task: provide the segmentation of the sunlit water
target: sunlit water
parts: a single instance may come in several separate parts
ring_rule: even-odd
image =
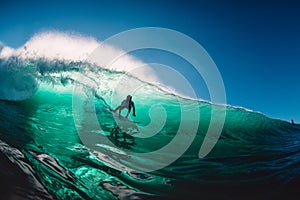
[[[17,57],[1,58],[2,76],[0,110],[0,185],[1,199],[151,199],[278,199],[291,198],[299,193],[300,179],[300,152],[299,147],[300,127],[287,122],[268,118],[262,114],[235,107],[215,105],[202,101],[192,100],[180,97],[122,72],[117,72],[97,67],[80,61],[72,62],[32,58],[25,61]],[[188,148],[180,158],[161,169],[143,173],[127,162],[131,152],[140,153],[152,152],[167,145],[179,134],[185,134],[187,138],[192,137],[196,122],[196,134]],[[112,113],[107,109],[118,105],[113,99],[121,100],[126,92],[118,85],[121,79],[134,86],[138,84],[143,87],[133,94],[138,116],[131,118],[139,129],[152,125],[151,129],[155,133],[149,137],[138,137],[142,130],[129,135],[118,124]],[[205,158],[199,158],[198,154],[210,122],[213,108],[218,112],[226,109],[226,119],[222,133],[215,147]],[[82,136],[97,136],[100,141],[93,141],[97,148],[93,148],[82,141]],[[95,80],[96,88],[76,78],[79,74]],[[192,128],[179,130],[183,117],[183,108],[191,114],[185,117],[185,123]],[[145,166],[153,166],[157,163],[150,159],[141,160]],[[196,111],[200,113],[200,120],[194,120],[193,113]],[[91,124],[90,116],[96,116],[97,124]],[[164,160],[173,156],[172,152],[167,155],[160,155]],[[103,143],[101,138],[109,138],[110,143]],[[142,158],[131,156],[131,160],[139,160]],[[74,108],[74,101],[79,101],[78,105]],[[186,143],[178,143],[178,149]]]

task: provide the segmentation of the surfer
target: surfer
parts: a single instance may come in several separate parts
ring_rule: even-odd
[[[120,105],[115,109],[111,111],[115,112],[119,110],[119,115],[121,115],[121,111],[126,108],[128,109],[128,111],[125,117],[127,118],[131,110],[132,107],[133,111],[133,116],[136,116],[135,112],[135,108],[134,103],[132,100],[132,96],[130,95],[128,95],[125,100],[124,99],[121,103],[121,105]]]
[[[292,118],[291,123],[293,126],[294,124],[294,120]]]

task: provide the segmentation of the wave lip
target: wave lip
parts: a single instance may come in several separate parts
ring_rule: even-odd
[[[87,57],[99,44],[95,39],[81,36],[80,35],[63,33],[61,32],[54,31],[50,32],[46,32],[34,35],[33,37],[22,46],[16,49],[6,46],[0,41],[0,77],[1,81],[0,86],[0,100],[21,101],[30,98],[37,90],[39,86],[39,82],[43,82],[45,80],[54,79],[53,74],[57,73],[61,74],[68,70],[71,66],[70,63],[84,61]]]
[[[0,99],[3,100],[17,101],[24,100],[30,97],[34,94],[37,89],[37,84],[36,80],[31,72],[24,68],[17,65],[22,65],[20,60],[11,58],[13,59],[11,59],[7,61],[0,59],[0,78],[1,82],[0,87]]]
[[[95,82],[94,86],[103,85],[99,75],[101,70],[105,70],[124,73],[136,78],[145,83],[149,83],[157,87],[170,94],[182,97],[195,99],[194,95],[184,95],[175,88],[173,88],[171,83],[165,83],[162,76],[160,75],[165,66],[150,64],[146,64],[134,57],[128,54],[123,50],[113,45],[98,41],[94,38],[81,35],[77,33],[72,33],[56,31],[47,31],[36,34],[20,47],[16,49],[3,45],[0,41],[0,77],[3,81],[0,84],[0,100],[21,101],[31,97],[37,90],[41,82],[51,83],[52,85],[63,84],[74,81],[84,82],[77,77],[87,77]],[[174,70],[169,69],[164,73],[173,72]],[[100,45],[102,52],[96,51]],[[117,55],[121,55],[116,59],[112,59]],[[173,82],[178,82],[175,77]],[[85,86],[89,83],[83,83]]]
[[[37,90],[40,82],[50,82],[55,85],[63,83],[67,80],[71,80],[77,81],[78,73],[82,76],[93,77],[97,83],[97,85],[101,84],[97,72],[104,70],[126,73],[130,74],[142,80],[146,77],[145,74],[149,75],[149,70],[144,74],[145,70],[140,70],[140,74],[133,71],[136,67],[140,68],[146,64],[132,56],[124,53],[124,55],[111,65],[106,65],[104,61],[100,61],[96,63],[89,59],[91,53],[102,43],[91,37],[83,36],[79,34],[54,31],[47,31],[35,35],[20,47],[15,49],[0,43],[0,76],[1,80],[0,87],[0,100],[21,101],[31,97]],[[124,51],[112,45],[105,45],[105,50],[103,57],[109,58],[117,53]],[[158,82],[155,78],[155,74],[152,75],[154,82]]]

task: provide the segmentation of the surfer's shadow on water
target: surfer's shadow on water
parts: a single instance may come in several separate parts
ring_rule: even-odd
[[[132,149],[132,145],[136,145],[134,136],[132,135],[135,134],[136,134],[135,130],[128,130],[130,129],[125,130],[117,124],[119,123],[114,122],[114,126],[109,132],[111,133],[107,136],[111,141],[111,142],[115,144],[116,146],[127,149]]]

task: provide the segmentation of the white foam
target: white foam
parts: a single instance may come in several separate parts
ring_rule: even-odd
[[[72,34],[62,32],[54,31],[48,31],[50,32],[45,32],[38,34],[34,36],[27,42],[21,47],[17,49],[14,53],[15,56],[19,56],[24,59],[31,58],[31,59],[38,58],[45,58],[51,60],[64,60],[81,61],[87,58],[87,56],[100,44],[94,38],[81,36],[82,35],[72,33]]]
[[[20,61],[28,61],[41,62],[40,66],[47,70],[51,70],[51,68],[57,69],[59,65],[53,65],[52,60],[56,63],[60,61],[65,63],[74,62],[91,62],[91,64],[97,64],[92,66],[94,67],[105,68],[113,71],[124,72],[140,79],[146,82],[151,83],[172,93],[177,93],[170,85],[165,85],[163,81],[159,77],[159,72],[152,69],[150,65],[147,65],[140,60],[128,54],[118,47],[107,45],[102,45],[102,51],[97,52],[97,48],[101,43],[101,42],[91,37],[85,36],[75,33],[71,33],[55,31],[46,31],[35,35],[22,46],[16,49],[6,46],[0,49],[0,59],[6,60],[10,60],[9,66],[11,71],[14,67],[14,62],[16,62],[15,68],[21,67],[19,66]],[[17,93],[18,84],[22,84],[17,80],[12,81],[5,81],[8,83],[14,82],[17,86],[2,85],[2,88],[7,87],[7,92],[10,88],[15,90],[13,97],[14,100],[17,100],[18,92]],[[91,72],[84,73],[92,76],[94,70],[89,71]],[[115,59],[115,55],[122,55],[122,56]],[[21,96],[25,97],[24,90]],[[63,69],[67,65],[62,65]]]
[[[68,33],[56,31],[47,31],[35,35],[28,41],[24,45],[19,48],[15,49],[5,46],[0,53],[0,59],[8,58],[14,56],[24,60],[29,59],[39,59],[69,61],[77,62],[82,61],[90,61],[97,64],[100,67],[115,71],[131,73],[132,70],[138,67],[146,65],[143,62],[132,56],[127,54],[122,50],[117,47],[106,45],[104,46],[104,50],[99,53],[103,54],[101,56],[96,52],[95,56],[96,58],[90,59],[93,54],[97,48],[102,43],[91,37],[83,36],[79,34],[73,33]],[[146,77],[149,78],[149,71],[146,73],[142,73],[138,74],[142,79]],[[112,63],[110,62],[115,56],[122,54],[123,56],[119,58]],[[101,57],[101,59],[97,59],[97,57]],[[107,59],[112,59],[108,61]]]
[[[13,56],[13,55],[15,51],[15,49],[5,46],[4,45],[0,52],[0,59],[8,58],[12,56]]]

